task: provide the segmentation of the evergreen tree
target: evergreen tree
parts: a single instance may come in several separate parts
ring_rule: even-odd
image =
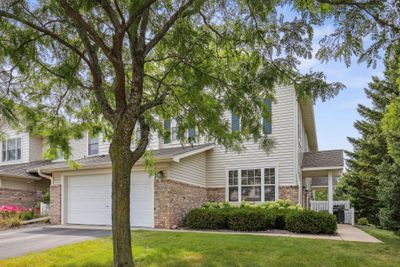
[[[384,174],[381,167],[388,164],[391,166],[395,163],[388,153],[388,148],[385,135],[382,130],[381,123],[389,104],[394,101],[399,94],[396,84],[396,80],[397,74],[394,62],[399,56],[388,53],[385,62],[386,70],[384,74],[384,80],[374,76],[365,93],[372,103],[371,107],[359,104],[358,111],[363,119],[355,122],[354,126],[358,131],[362,135],[358,138],[349,137],[348,139],[354,148],[353,152],[348,151],[347,154],[349,158],[347,161],[348,171],[343,178],[342,185],[347,189],[352,203],[359,212],[359,216],[366,217],[373,223],[377,224],[379,221],[379,211],[387,206],[383,200],[380,191],[381,180],[385,177],[391,176],[396,168],[387,168]]]

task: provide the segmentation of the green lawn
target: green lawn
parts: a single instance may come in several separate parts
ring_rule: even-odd
[[[293,238],[271,237],[244,235],[209,234],[199,233],[177,233],[153,231],[137,231],[133,232],[134,253],[138,266],[284,266],[338,266],[342,267],[353,266],[400,266],[400,237],[396,236],[390,232],[373,228],[363,227],[363,229],[386,243],[382,244],[373,244],[350,242]],[[111,266],[111,239],[108,237],[65,246],[42,252],[34,253],[21,257],[0,261],[0,266]]]

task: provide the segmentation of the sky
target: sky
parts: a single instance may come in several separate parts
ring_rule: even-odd
[[[304,60],[299,68],[303,72],[307,72],[311,69],[315,71],[323,71],[329,82],[342,82],[346,87],[338,96],[325,102],[317,101],[314,112],[315,114],[319,150],[338,149],[352,150],[352,146],[347,139],[348,136],[355,137],[359,136],[358,131],[352,126],[356,120],[361,119],[356,109],[358,104],[370,105],[370,100],[365,96],[364,89],[372,79],[372,76],[383,77],[383,62],[378,62],[376,68],[368,67],[366,63],[358,64],[355,57],[350,67],[346,67],[345,63],[332,61],[327,63],[322,63],[315,59],[308,60]],[[315,29],[314,32],[314,52],[316,52],[318,47],[318,42],[325,34],[329,34],[332,30],[332,26],[328,24]]]

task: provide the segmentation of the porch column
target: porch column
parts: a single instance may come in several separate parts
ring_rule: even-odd
[[[328,171],[328,209],[329,213],[333,214],[333,184],[332,171]]]

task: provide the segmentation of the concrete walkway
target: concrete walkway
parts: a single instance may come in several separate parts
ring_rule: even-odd
[[[347,241],[363,242],[374,243],[383,243],[383,242],[363,231],[351,225],[344,224],[340,224],[338,225],[338,229],[337,231],[342,240]]]
[[[343,224],[338,224],[337,235],[323,235],[303,234],[299,234],[287,232],[245,232],[223,231],[203,231],[197,230],[175,229],[177,230],[169,229],[138,228],[132,228],[132,230],[147,230],[152,231],[175,232],[187,232],[202,233],[240,235],[272,236],[279,237],[307,238],[312,239],[336,240],[341,241],[350,241],[372,243],[384,243],[379,240],[365,232],[351,225]],[[109,230],[112,228],[108,226],[77,225],[55,225],[53,226],[47,226],[50,228],[64,228],[76,229]]]

